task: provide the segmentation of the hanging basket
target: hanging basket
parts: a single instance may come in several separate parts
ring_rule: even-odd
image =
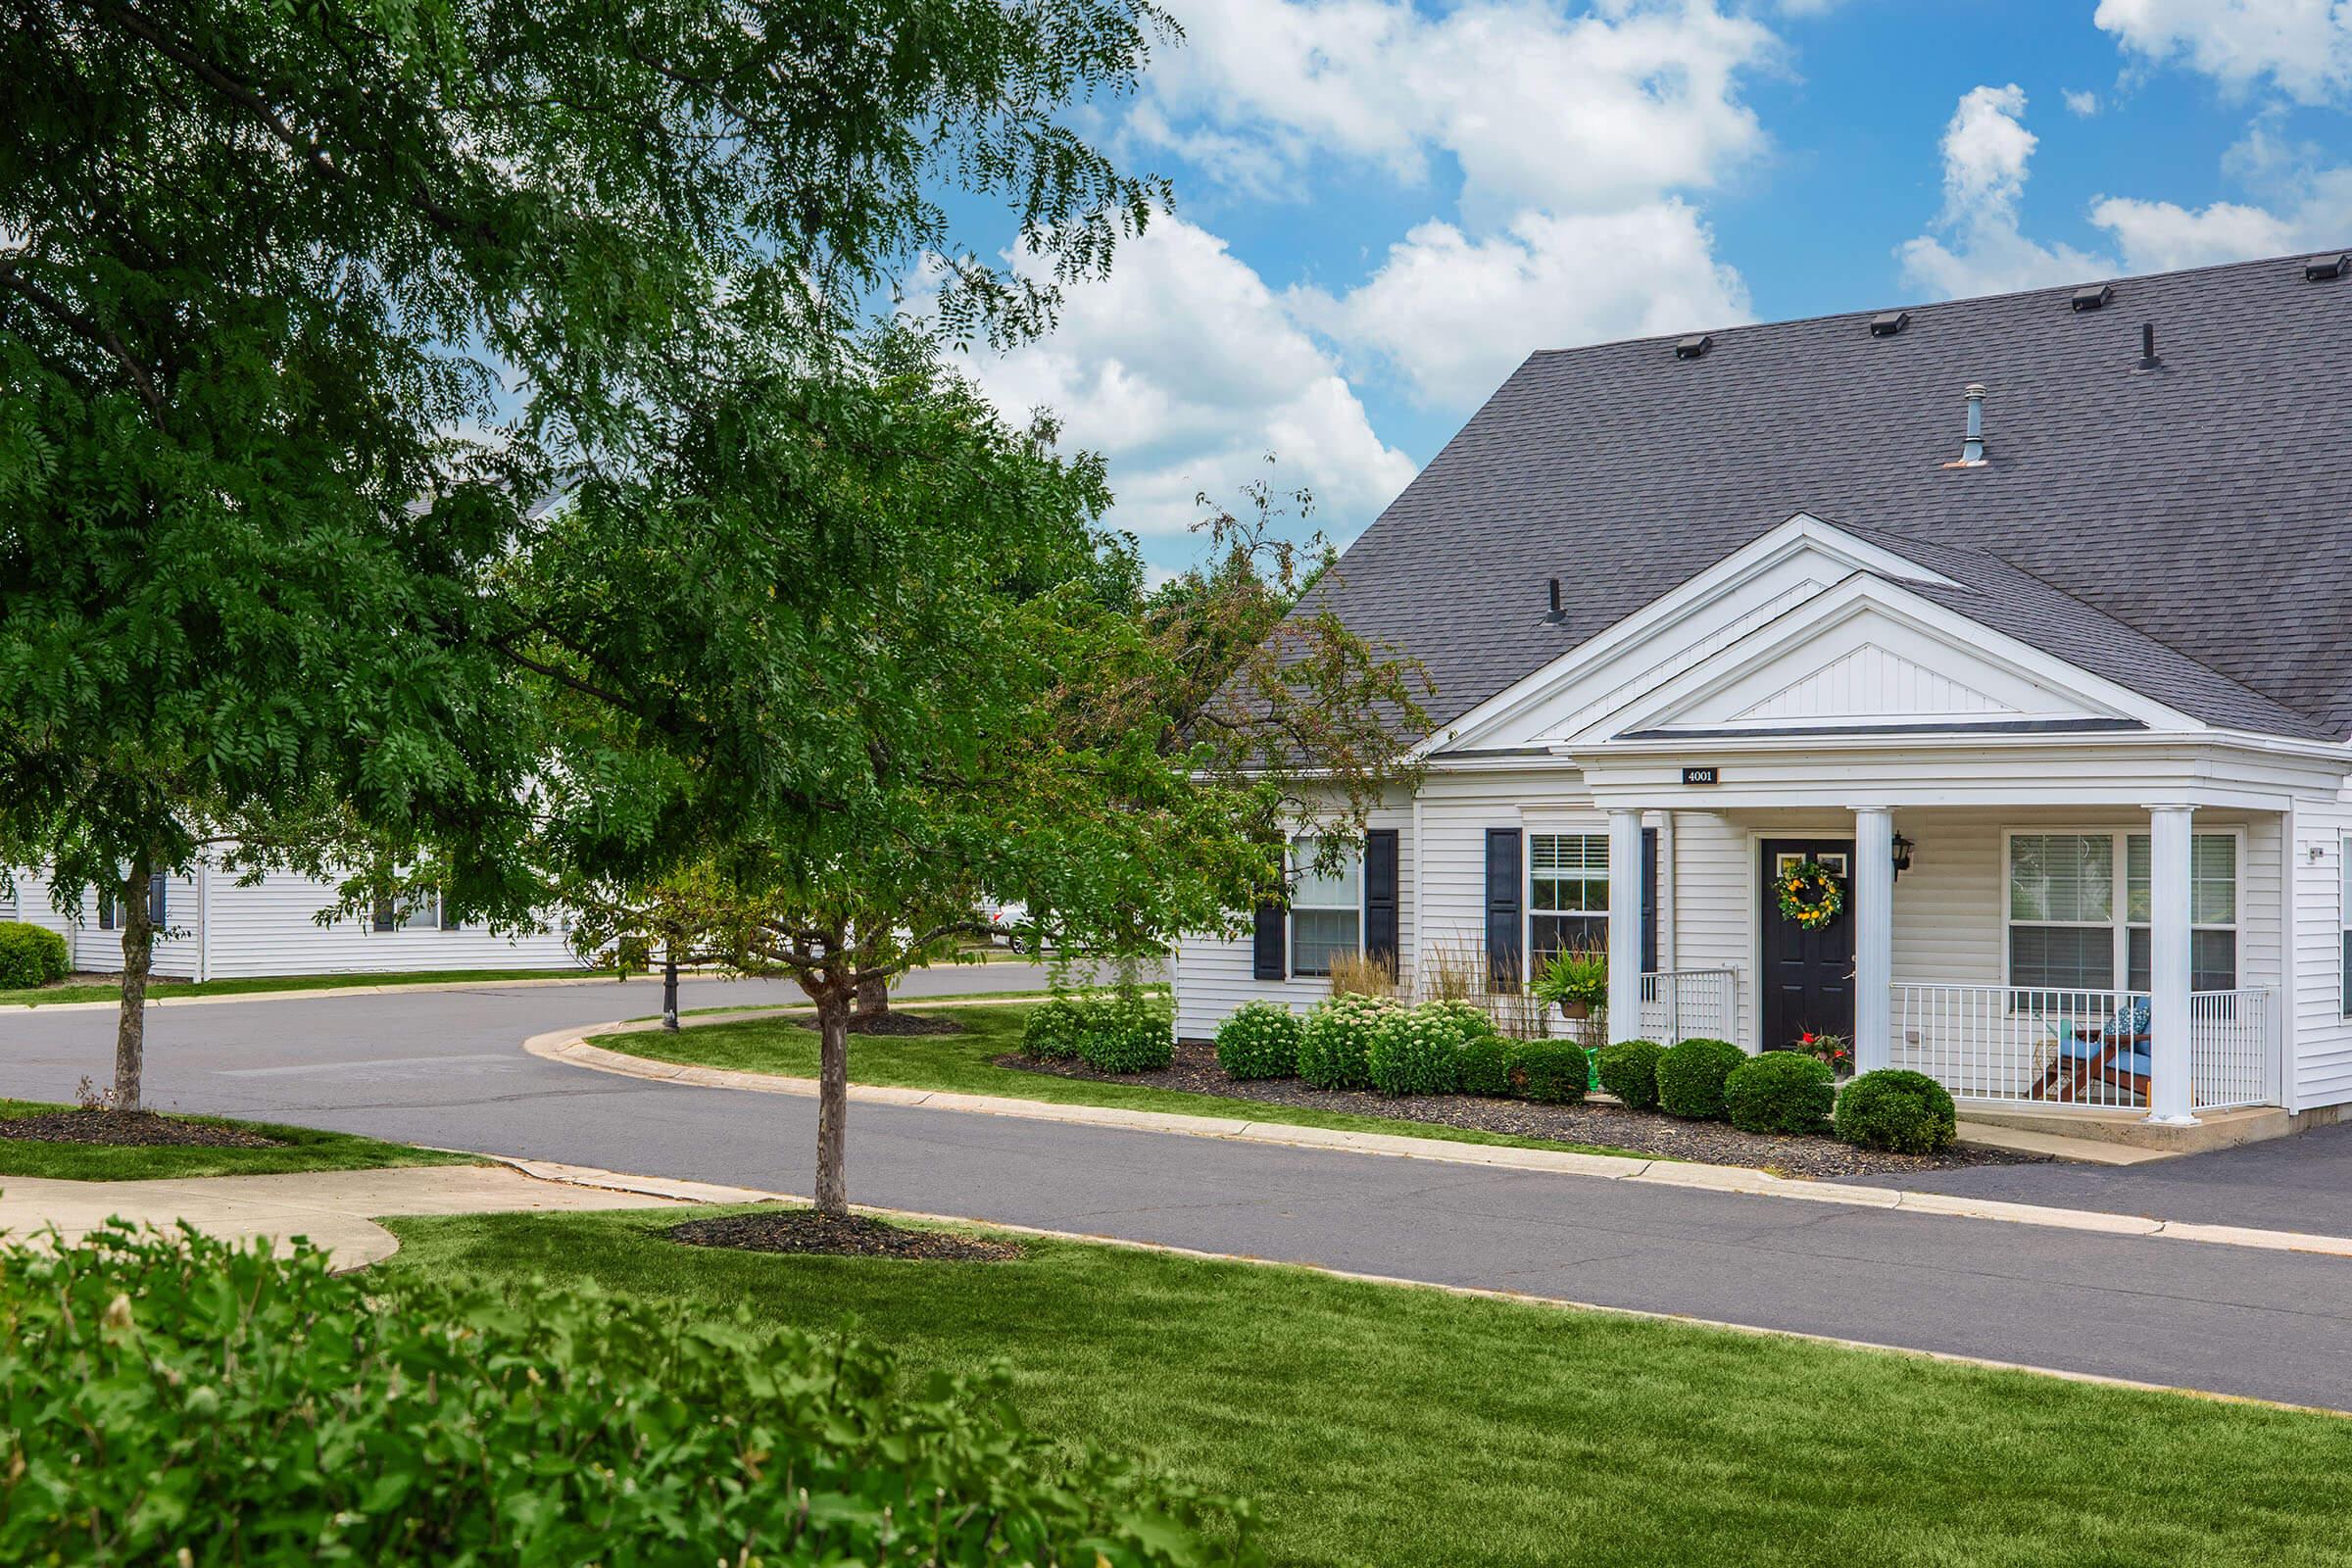
[[[1835,921],[1844,908],[1844,883],[1824,864],[1809,858],[1787,868],[1775,881],[1780,912],[1806,930],[1821,930]]]

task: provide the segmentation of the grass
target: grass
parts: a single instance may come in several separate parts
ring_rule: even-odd
[[[1028,1003],[995,1006],[960,1006],[942,1013],[965,1026],[961,1034],[917,1036],[855,1035],[850,1050],[850,1079],[865,1085],[922,1088],[1045,1102],[1233,1118],[1348,1131],[1392,1134],[1472,1144],[1658,1158],[1609,1147],[1523,1138],[1439,1124],[1214,1096],[1136,1084],[1070,1078],[999,1066],[990,1058],[1018,1050]],[[813,1031],[784,1017],[697,1026],[677,1033],[648,1031],[595,1036],[590,1043],[650,1059],[798,1077],[816,1076],[820,1042]]]
[[[932,994],[907,998],[892,997],[892,1008],[920,1007],[943,1003],[1002,1001],[1041,1001],[1054,994],[1050,989],[1022,989]],[[684,1018],[752,1011],[774,1011],[778,1006],[807,1007],[807,1004],[753,1003],[681,1009],[679,1016]],[[1165,997],[1169,991],[1165,983],[1154,983],[1138,987],[1143,994]],[[663,1015],[656,1013],[630,1018],[628,1022],[656,1022]]]
[[[823,1330],[854,1313],[865,1334],[897,1348],[906,1377],[1008,1359],[1024,1418],[1059,1440],[1093,1442],[1253,1503],[1273,1561],[1291,1564],[1832,1565],[1903,1568],[2345,1563],[2340,1522],[2352,1513],[2352,1422],[1722,1331],[1336,1280],[1299,1269],[1214,1262],[1071,1243],[1033,1242],[1021,1262],[963,1264],[763,1255],[686,1248],[658,1236],[674,1212],[391,1220],[403,1250],[381,1267],[389,1276],[569,1288],[585,1282],[714,1319],[747,1309],[759,1320]]]
[[[93,1181],[117,1181],[357,1169],[401,1166],[479,1163],[477,1157],[307,1128],[190,1115],[179,1119],[239,1128],[274,1139],[287,1147],[269,1149],[217,1148],[198,1146],[109,1146],[0,1138],[0,1175]],[[0,1122],[73,1108],[60,1104],[0,1099]]]
[[[147,992],[150,1000],[322,990],[354,986],[393,986],[534,979],[612,980],[612,970],[476,969],[381,973],[348,972],[326,974],[248,977],[198,982],[158,979],[151,981]],[[32,989],[0,990],[0,1005],[41,1005],[65,1003],[119,1002],[121,982],[68,982]]]

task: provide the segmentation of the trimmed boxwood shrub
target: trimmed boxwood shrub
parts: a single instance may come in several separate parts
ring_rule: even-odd
[[[1514,1096],[1539,1103],[1577,1103],[1587,1095],[1592,1067],[1589,1054],[1579,1045],[1566,1041],[1516,1041],[1509,1068]]]
[[[1464,1094],[1501,1098],[1512,1094],[1510,1070],[1515,1043],[1489,1032],[1480,1032],[1463,1042],[1458,1058],[1459,1091]]]
[[[1402,1009],[1394,1000],[1351,993],[1331,997],[1313,1005],[1301,1023],[1298,1052],[1298,1075],[1310,1086],[1325,1089],[1359,1089],[1369,1087],[1369,1056],[1373,1036],[1389,1015]]]
[[[1850,1079],[1837,1099],[1834,1120],[1837,1137],[1857,1147],[1909,1153],[1932,1153],[1950,1148],[1956,1137],[1956,1106],[1946,1088],[1924,1074],[1904,1069],[1882,1069]]]
[[[1599,1087],[1633,1109],[1654,1109],[1658,1101],[1657,1067],[1665,1048],[1648,1040],[1630,1040],[1605,1047],[1595,1054]]]
[[[1261,999],[1248,1004],[1223,1019],[1215,1035],[1216,1057],[1225,1074],[1238,1080],[1287,1077],[1296,1074],[1299,1019],[1287,1005]]]
[[[1459,1002],[1437,1002],[1392,1012],[1375,1030],[1367,1053],[1367,1075],[1373,1088],[1388,1096],[1454,1094],[1460,1087],[1460,1052],[1468,1037],[1486,1032],[1486,1019],[1473,1007]]]
[[[1691,1038],[1666,1051],[1660,1057],[1656,1072],[1659,1109],[1686,1119],[1722,1119],[1726,1112],[1725,1086],[1731,1072],[1747,1059],[1745,1053],[1728,1041]]]
[[[65,939],[58,933],[28,922],[0,922],[0,989],[31,989],[55,983],[70,974],[70,956]]]
[[[1006,1372],[899,1374],[887,1349],[856,1337],[749,1326],[570,1288],[439,1289],[328,1271],[327,1254],[298,1241],[287,1258],[191,1232],[167,1237],[115,1222],[76,1245],[13,1252],[0,1281],[0,1440],[9,1454],[8,1507],[0,1510],[0,1561],[161,1563],[572,1564],[644,1565],[746,1559],[780,1568],[822,1563],[1112,1563],[1127,1568],[1185,1568],[1230,1558],[1234,1521],[1191,1488],[1156,1479],[1019,1418]]]
[[[1828,1064],[1801,1053],[1781,1051],[1764,1053],[1736,1066],[1725,1083],[1727,1114],[1734,1128],[1759,1134],[1819,1134],[1827,1131],[1836,1095],[1835,1073]]]
[[[1090,1066],[1103,1073],[1132,1074],[1168,1067],[1173,1057],[1172,1012],[1166,1004],[1141,996],[1127,996],[1091,1004],[1084,1008],[1078,1055]]]
[[[1078,1057],[1087,1022],[1085,1010],[1077,1001],[1061,997],[1054,997],[1037,1004],[1030,1009],[1023,1023],[1022,1047],[1025,1054],[1039,1060],[1066,1060]]]

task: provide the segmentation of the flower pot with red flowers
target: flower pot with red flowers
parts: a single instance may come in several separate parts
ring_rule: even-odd
[[[1804,1031],[1793,1048],[1829,1065],[1837,1077],[1841,1080],[1851,1076],[1853,1071],[1853,1054],[1849,1041],[1841,1035]]]

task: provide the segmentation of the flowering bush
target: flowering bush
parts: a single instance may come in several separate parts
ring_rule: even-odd
[[[1260,1079],[1292,1076],[1296,1072],[1300,1024],[1297,1015],[1285,1004],[1257,999],[1229,1015],[1219,1026],[1214,1040],[1219,1065],[1234,1079]]]
[[[1374,1088],[1388,1095],[1426,1095],[1455,1093],[1460,1088],[1461,1051],[1467,1040],[1490,1032],[1486,1018],[1477,1008],[1465,1003],[1441,1001],[1396,1011],[1382,1021],[1372,1037],[1367,1054],[1367,1075]]]
[[[1068,998],[1054,997],[1031,1008],[1023,1024],[1022,1047],[1025,1054],[1039,1060],[1064,1060],[1078,1057],[1086,1024],[1085,1011],[1078,1003]]]
[[[1312,1006],[1302,1022],[1297,1052],[1298,1076],[1310,1086],[1325,1089],[1357,1089],[1369,1086],[1369,1055],[1374,1035],[1389,1016],[1403,1009],[1394,999],[1349,993],[1332,997]]]
[[[1827,1063],[1797,1052],[1767,1052],[1735,1067],[1726,1081],[1725,1098],[1728,1118],[1737,1129],[1756,1134],[1813,1134],[1827,1131],[1836,1093],[1834,1075]]]
[[[1126,995],[1086,1006],[1078,1054],[1090,1066],[1106,1073],[1131,1074],[1168,1067],[1173,1057],[1172,1015],[1167,1004],[1140,995]]]

